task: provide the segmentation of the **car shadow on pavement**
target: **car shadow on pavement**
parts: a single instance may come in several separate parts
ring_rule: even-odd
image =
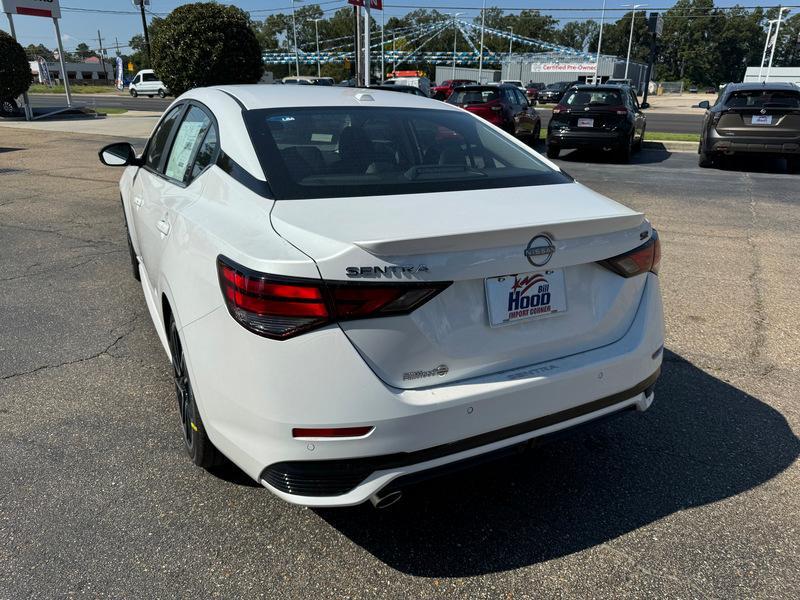
[[[667,352],[662,376],[657,385],[655,404],[645,413],[630,412],[537,447],[519,456],[407,489],[403,500],[381,511],[367,503],[351,509],[315,510],[321,518],[391,567],[408,574],[430,577],[462,577],[508,570],[575,553],[609,541],[676,512],[729,498],[766,482],[790,466],[800,456],[800,443],[783,416],[765,403],[712,376],[673,353]]]
[[[576,150],[564,150],[558,159],[565,163],[578,162],[600,164],[618,164],[625,167],[625,164],[619,162],[614,152],[605,152],[601,150],[588,150],[576,149]],[[640,164],[651,164],[660,163],[668,160],[672,153],[664,149],[643,149],[643,150],[632,154],[629,164],[633,165]]]
[[[784,174],[789,173],[788,166],[784,159],[765,156],[751,155],[749,156],[728,156],[724,158],[718,168],[723,171],[732,171],[753,173],[776,174]]]

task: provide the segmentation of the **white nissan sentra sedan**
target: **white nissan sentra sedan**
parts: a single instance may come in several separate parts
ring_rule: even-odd
[[[120,184],[134,276],[141,281],[148,310],[173,367],[184,442],[194,463],[208,468],[226,457],[285,501],[312,506],[346,506],[372,500],[377,506],[393,502],[407,483],[513,450],[532,439],[628,409],[649,408],[663,353],[663,318],[658,273],[660,250],[658,235],[644,216],[586,188],[521,142],[461,108],[416,96],[368,89],[254,85],[195,89],[179,97],[164,114],[140,157],[127,143],[112,144],[99,151],[103,164],[126,166]]]

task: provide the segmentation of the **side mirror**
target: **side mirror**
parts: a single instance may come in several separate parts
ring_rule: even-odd
[[[695,108],[708,109],[710,108],[710,104],[708,100],[704,100],[692,107]]]
[[[650,108],[650,104],[647,102],[643,102],[640,104],[640,108],[644,110]]]
[[[136,165],[140,163],[136,156],[135,151],[129,143],[125,142],[117,142],[106,146],[101,149],[98,154],[101,163],[107,166],[119,166]]]

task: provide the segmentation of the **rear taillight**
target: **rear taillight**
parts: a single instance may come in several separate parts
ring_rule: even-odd
[[[553,109],[552,113],[557,114],[564,112],[569,112],[569,110],[566,106],[559,104],[557,104]]]
[[[656,230],[653,228],[651,238],[644,244],[628,252],[602,261],[598,261],[599,264],[615,272],[624,277],[632,277],[647,272],[658,273],[661,256],[660,241]]]
[[[374,426],[363,426],[359,427],[327,428],[292,428],[292,436],[295,438],[339,438],[362,437],[366,436],[374,430]]]
[[[410,313],[448,287],[452,282],[414,283],[324,282],[320,280],[278,276],[252,271],[220,255],[217,265],[221,290],[231,316],[245,328],[257,334],[275,339],[286,339],[337,321],[394,316]]]
[[[627,109],[625,108],[615,109],[615,114],[620,115],[627,115],[628,113]]]

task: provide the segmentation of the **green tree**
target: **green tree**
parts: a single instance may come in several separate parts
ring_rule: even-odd
[[[0,100],[12,100],[27,90],[32,82],[32,76],[30,66],[24,50],[20,44],[4,31],[0,31]]]
[[[196,3],[179,6],[169,14],[150,37],[153,67],[171,92],[177,95],[195,87],[229,84],[258,82],[263,72],[260,46],[247,13],[235,7],[213,3]]]
[[[80,42],[76,47],[73,53],[80,61],[84,61],[88,58],[93,57],[99,57],[98,53],[91,49],[89,47],[86,43]]]
[[[599,32],[599,23],[593,20],[588,20],[584,21],[572,21],[565,23],[563,27],[555,33],[555,43],[582,51],[590,51],[596,48],[597,40]]]
[[[54,53],[48,48],[41,44],[36,45],[30,44],[25,48],[26,57],[27,56],[29,60],[36,60],[40,56],[47,61],[54,61]]]

